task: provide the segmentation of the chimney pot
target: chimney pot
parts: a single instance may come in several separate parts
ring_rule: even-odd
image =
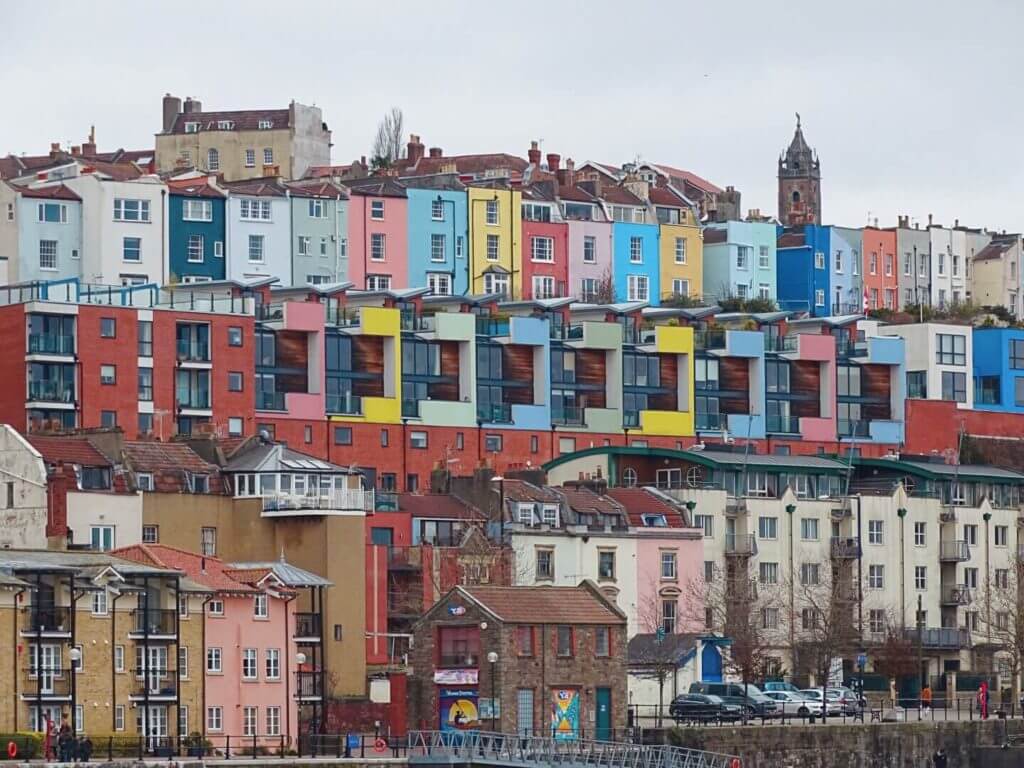
[[[959,220],[960,219],[956,218],[954,220],[954,228],[960,227],[959,226]]]
[[[931,227],[933,223],[933,214],[929,213],[928,216],[928,226]]]
[[[407,158],[410,164],[414,165],[424,156],[424,146],[420,140],[419,136],[415,134],[410,134],[410,139],[407,145]]]
[[[555,153],[549,153],[547,156],[548,171],[557,172],[559,168],[560,160],[560,155]]]
[[[538,166],[540,165],[541,157],[541,152],[539,148],[539,141],[532,141],[528,153],[528,160],[531,165]]]
[[[443,157],[443,153],[442,148],[438,147],[431,147],[429,150],[429,158],[439,158]]]

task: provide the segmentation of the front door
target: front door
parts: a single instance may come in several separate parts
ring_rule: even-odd
[[[168,714],[166,706],[151,706],[144,709],[146,718],[145,730],[146,732],[149,751],[153,751],[166,744],[166,738],[168,734]]]
[[[612,734],[611,688],[600,687],[596,689],[596,740],[611,740]]]

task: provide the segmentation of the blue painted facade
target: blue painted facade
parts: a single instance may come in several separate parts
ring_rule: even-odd
[[[778,229],[780,244],[777,248],[778,303],[781,310],[808,311],[814,316],[822,317],[831,315],[830,296],[830,275],[829,254],[831,250],[830,228],[814,225],[805,225],[801,227]],[[802,244],[786,245],[787,239],[803,234]]]
[[[661,294],[660,282],[659,225],[621,222],[614,222],[613,227],[613,275],[616,301],[629,301],[637,299],[629,293],[630,275],[647,277],[648,295],[646,299],[651,306],[658,306]],[[632,258],[633,241],[638,238],[640,246],[640,260],[635,262]]]
[[[18,194],[17,198],[16,217],[18,245],[18,263],[13,277],[20,282],[41,280],[45,281],[81,277],[82,233],[82,203],[76,200],[35,198]],[[47,242],[47,260],[49,256],[50,243],[55,244],[56,257],[53,268],[45,268],[42,258],[43,241]],[[40,207],[44,207],[44,212],[40,213]]]
[[[830,314],[835,315],[856,314],[862,312],[862,284],[859,279],[859,268],[856,270],[858,274],[854,275],[854,265],[859,264],[860,252],[860,239],[852,242],[838,228],[826,227],[829,233],[830,249],[828,253],[828,269],[830,276],[830,284],[828,296]]]
[[[1012,413],[1024,413],[1024,330],[1005,328],[974,328],[973,335],[974,408],[978,410]]]
[[[169,196],[168,215],[169,282],[174,283],[182,282],[189,278],[220,280],[226,278],[224,253],[226,246],[225,223],[225,198],[219,197],[176,194],[172,191]],[[204,201],[209,204],[210,217],[207,222],[194,215],[186,221],[185,214],[185,200]],[[202,237],[202,261],[190,261],[189,241],[194,237]]]
[[[872,419],[869,423],[868,437],[872,443],[901,444],[905,441],[905,409],[906,389],[905,340],[899,337],[881,336],[871,336],[867,338],[868,350],[867,365],[890,365],[890,406],[892,418],[888,420]]]
[[[703,253],[703,275],[704,295],[710,301],[740,296],[761,297],[767,293],[767,298],[777,300],[777,262],[776,243],[777,227],[774,223],[730,221],[709,226],[708,230],[724,231],[724,242],[716,242],[722,236],[706,232]]]
[[[766,434],[764,399],[765,385],[765,342],[763,333],[759,331],[730,330],[726,332],[726,355],[732,357],[747,358],[749,362],[749,414],[728,414],[728,430],[733,437],[749,439],[764,439]]]
[[[467,239],[467,194],[463,189],[407,188],[408,201],[408,280],[410,286],[420,287],[428,285],[428,273],[447,273],[450,277],[451,286],[450,293],[457,295],[467,294],[469,285],[469,263]],[[443,260],[434,260],[434,234],[443,237]]]

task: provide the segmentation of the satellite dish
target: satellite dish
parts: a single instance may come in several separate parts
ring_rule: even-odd
[[[697,488],[703,483],[703,472],[701,467],[697,466],[691,466],[687,471],[686,479],[687,485],[691,488]]]

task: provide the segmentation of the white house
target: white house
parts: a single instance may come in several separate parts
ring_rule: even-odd
[[[46,530],[47,520],[47,478],[46,469],[42,456],[10,425],[0,424],[0,548],[45,548],[47,544]]]
[[[277,277],[282,285],[290,285],[292,275],[291,252],[291,216],[290,195],[288,190],[277,178],[264,178],[227,183],[223,185],[229,192],[227,204],[227,254],[226,279],[249,280],[267,277]]]
[[[959,408],[973,409],[973,359],[972,346],[973,334],[970,326],[935,323],[886,326],[881,332],[887,335],[896,335],[905,339],[907,388],[906,397],[913,398],[955,401]]]

